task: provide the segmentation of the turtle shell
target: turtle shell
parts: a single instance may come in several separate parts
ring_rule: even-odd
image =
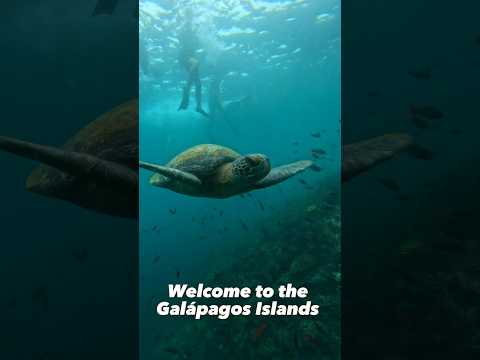
[[[228,148],[222,146],[211,144],[201,144],[188,149],[174,157],[166,166],[187,172],[193,174],[201,179],[213,175],[217,170],[219,166],[233,161],[240,157],[240,154]]]
[[[134,99],[121,105],[102,115],[82,129],[61,147],[65,150],[88,154],[126,166],[137,171],[138,163],[138,100]],[[117,200],[118,192],[112,188],[99,189],[97,184],[93,183],[87,179],[80,178],[46,165],[40,165],[29,176],[26,183],[28,190],[40,194],[74,202],[88,208],[94,208],[107,213]],[[128,198],[123,199],[117,201],[132,201]]]

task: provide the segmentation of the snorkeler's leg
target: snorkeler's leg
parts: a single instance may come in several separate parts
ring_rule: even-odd
[[[182,96],[182,100],[178,110],[184,110],[188,108],[189,102],[189,98],[191,90],[192,82],[193,82],[193,78],[191,73],[190,72],[187,80],[187,84],[184,86]]]
[[[196,105],[196,111],[206,117],[209,117],[208,113],[202,108],[202,87],[198,71],[199,70],[195,71],[195,75],[194,79],[195,85]]]
[[[179,110],[184,110],[188,108],[189,102],[189,96],[190,92],[191,84],[187,83],[183,88],[182,97],[181,103],[178,109]]]

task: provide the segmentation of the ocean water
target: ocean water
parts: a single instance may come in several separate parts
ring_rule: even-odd
[[[343,350],[343,358],[357,358],[359,353],[392,358],[413,359],[428,358],[445,359],[478,357],[478,316],[474,309],[480,301],[474,278],[478,279],[477,261],[480,248],[474,218],[478,218],[478,104],[480,66],[477,17],[479,2],[462,2],[462,17],[453,17],[451,3],[430,0],[416,1],[400,2],[343,2],[342,19],[345,26],[342,30],[342,77],[345,81],[342,91],[342,137],[348,143],[387,132],[409,132],[416,142],[432,151],[432,159],[424,160],[401,156],[374,169],[342,187],[342,202]],[[443,112],[443,117],[424,129],[416,126],[410,111],[412,105],[431,105]],[[384,188],[379,180],[388,178],[396,182],[400,193]],[[412,69],[426,69],[431,75],[427,78],[412,77]]]
[[[334,273],[339,271],[338,251],[329,259],[317,252],[320,244],[339,250],[338,196],[340,177],[340,0],[310,1],[155,1],[140,1],[140,160],[163,165],[181,151],[198,144],[211,143],[226,146],[242,154],[261,153],[268,155],[273,167],[299,160],[314,160],[317,172],[309,170],[273,187],[225,199],[214,199],[190,197],[149,185],[150,171],[140,171],[140,335],[142,359],[189,356],[191,350],[203,353],[211,359],[215,349],[240,354],[250,341],[224,342],[212,332],[212,339],[197,344],[205,330],[192,330],[193,323],[204,324],[215,333],[217,329],[206,321],[161,317],[156,314],[157,302],[167,299],[167,284],[208,282],[215,286],[223,281],[239,286],[263,277],[270,278],[276,271],[269,264],[280,264],[287,269],[296,264],[309,264],[318,271],[285,272],[285,280],[305,283],[322,271]],[[177,111],[187,74],[177,60],[182,39],[180,33],[188,11],[192,11],[194,28],[199,39],[197,53],[203,89],[203,106],[207,112],[213,81],[221,74],[221,99],[225,110],[223,114],[207,118],[195,112],[195,98],[192,91],[189,110]],[[320,350],[315,344],[316,338],[325,335],[310,333],[295,341],[299,330],[274,338],[281,343],[288,336],[292,353],[284,356],[316,357]],[[249,353],[251,358],[273,358],[267,347],[272,339],[261,332],[258,350]],[[240,325],[238,333],[251,333],[258,324]],[[244,255],[254,263],[248,269],[241,267]],[[333,327],[339,323],[339,316],[332,313],[329,320]],[[315,296],[327,295],[338,298],[338,294],[319,292]],[[180,346],[176,339],[190,340]],[[310,247],[313,256],[304,253]],[[331,351],[331,359],[339,352]],[[272,286],[278,281],[271,277]],[[321,267],[332,266],[328,271]]]
[[[2,230],[0,237],[3,247],[0,264],[0,277],[2,284],[0,319],[2,324],[0,358],[5,359],[80,359],[101,357],[132,358],[136,357],[136,290],[136,282],[137,222],[100,214],[57,200],[30,193],[25,188],[26,178],[39,163],[1,152],[2,176],[0,219]],[[133,8],[122,1],[114,16],[91,17],[96,0],[73,4],[58,0],[5,4],[5,18],[0,27],[4,36],[0,41],[2,52],[0,63],[3,75],[2,104],[4,119],[1,123],[0,134],[52,146],[60,146],[99,115],[128,100],[137,96],[137,20],[132,16]],[[87,251],[87,258],[80,262],[73,254],[79,251]]]

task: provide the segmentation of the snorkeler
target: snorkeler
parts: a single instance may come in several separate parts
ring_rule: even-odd
[[[180,48],[179,59],[180,64],[185,68],[188,74],[187,83],[183,89],[182,100],[178,110],[183,110],[188,109],[190,93],[192,85],[195,85],[196,111],[205,116],[209,117],[208,113],[203,110],[202,105],[202,86],[199,73],[199,60],[196,56],[196,49],[197,51],[199,41],[193,29],[192,20],[192,14],[191,10],[188,10],[186,16],[186,22],[180,38],[181,46]]]

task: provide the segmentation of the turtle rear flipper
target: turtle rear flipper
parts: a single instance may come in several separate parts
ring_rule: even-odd
[[[267,176],[255,184],[255,188],[263,188],[271,186],[279,183],[284,181],[293,176],[309,168],[314,162],[307,160],[302,160],[304,161],[299,161],[289,164],[274,168],[270,172]]]
[[[142,168],[163,176],[171,180],[179,181],[180,182],[191,185],[198,186],[202,184],[201,180],[193,174],[169,167],[159,165],[140,161],[138,165]]]

